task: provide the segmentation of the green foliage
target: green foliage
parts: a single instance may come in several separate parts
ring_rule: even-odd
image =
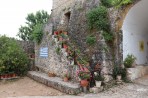
[[[0,36],[0,47],[1,45],[0,52],[0,74],[10,73],[13,72],[19,75],[23,75],[26,74],[28,67],[28,60],[27,56],[22,49],[18,44],[15,39],[9,38],[5,36]]]
[[[91,35],[89,36],[87,36],[86,39],[86,43],[91,46],[95,44],[96,42],[96,37],[95,37]]]
[[[80,70],[80,72],[79,70],[77,74],[78,76],[81,80],[90,79],[90,74],[87,72]]]
[[[103,30],[101,29],[105,30],[103,29],[107,30],[109,25],[108,18],[108,13],[106,8],[107,7],[101,6],[98,7],[93,9],[87,13],[87,19],[88,23],[87,21],[89,29],[94,29]]]
[[[37,25],[39,24],[43,24],[47,23],[47,22],[49,18],[49,16],[47,12],[42,10],[43,11],[37,11],[36,14],[31,13],[27,15],[29,16],[26,17],[27,23],[26,21],[26,26],[21,26],[19,29],[18,35],[22,40],[29,41],[33,41],[34,39],[33,33],[35,30],[36,28],[37,30]]]
[[[64,77],[67,77],[69,79],[70,78],[70,74],[66,73],[65,72]]]
[[[101,6],[96,8],[95,8],[88,12],[87,15],[87,22],[89,29],[92,29],[90,30],[95,29],[96,29],[100,31],[104,31],[103,32],[102,34],[105,40],[105,41],[109,42],[107,41],[112,41],[113,40],[113,36],[111,32],[110,31],[110,22],[109,21],[107,8],[103,6]]]
[[[115,80],[117,76],[117,75],[121,75],[123,80],[124,79],[126,78],[126,69],[121,67],[122,66],[116,65],[115,65],[113,69],[113,74],[112,75]]]
[[[112,41],[113,39],[113,34],[109,32],[103,32],[102,35],[104,37],[105,41]]]
[[[101,2],[104,6],[108,7],[112,7],[113,6],[113,2],[111,2],[115,0],[101,0]]]
[[[124,61],[124,66],[127,68],[131,68],[132,66],[132,65],[136,59],[136,57],[135,56],[131,54],[131,55],[128,54]]]
[[[37,24],[34,28],[32,36],[34,39],[34,41],[38,43],[38,45],[41,41],[43,36],[43,24]]]
[[[120,7],[124,5],[126,5],[132,3],[133,0],[101,0],[101,2],[104,6],[109,7]]]
[[[56,52],[59,56],[60,53],[60,49],[61,51],[60,47],[57,47],[56,50]]]
[[[102,76],[98,74],[94,76],[94,79],[97,81],[104,81],[104,77],[102,77]]]

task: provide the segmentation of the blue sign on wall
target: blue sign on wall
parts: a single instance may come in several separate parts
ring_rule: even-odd
[[[40,50],[40,57],[47,58],[48,56],[48,47],[41,47]]]

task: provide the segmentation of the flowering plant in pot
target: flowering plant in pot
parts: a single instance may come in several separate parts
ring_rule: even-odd
[[[125,68],[129,68],[134,67],[133,64],[135,62],[136,58],[135,56],[131,54],[132,55],[128,54],[124,61],[124,64]]]
[[[84,71],[86,70],[80,70],[78,71],[77,72],[77,76],[79,77],[80,81],[80,85],[83,87],[87,87],[89,83],[88,80],[89,78],[90,80],[90,72]]]

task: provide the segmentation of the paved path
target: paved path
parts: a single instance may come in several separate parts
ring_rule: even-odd
[[[136,80],[135,83],[140,84],[142,84],[148,86],[148,75],[145,76]]]
[[[30,96],[26,97],[28,96],[24,97],[8,97],[11,98],[148,98],[148,86],[146,86],[138,84],[126,84],[122,85],[119,86],[115,87],[114,87],[107,91],[96,94],[87,94],[83,96],[49,96],[51,97],[47,96],[42,97],[44,96],[36,96],[32,97]]]
[[[129,83],[118,86],[112,88],[107,91],[102,92],[97,94],[87,94],[79,96],[63,96],[65,95],[61,96],[36,96],[32,97],[34,96],[30,97],[32,96],[20,97],[7,97],[10,98],[148,98],[148,76],[145,76],[145,77],[138,79],[135,81],[137,83]]]

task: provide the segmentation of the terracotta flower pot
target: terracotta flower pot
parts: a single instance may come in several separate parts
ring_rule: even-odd
[[[7,74],[7,78],[11,78],[11,74]]]
[[[5,78],[5,77],[4,73],[2,76],[1,74],[1,78]]]
[[[67,49],[68,47],[68,45],[64,44],[63,43],[63,48]]]
[[[59,41],[62,41],[64,39],[61,37],[59,37]]]
[[[55,30],[54,35],[58,35],[59,33],[60,32],[56,31]]]
[[[89,83],[87,80],[82,80],[81,79],[80,84],[82,87],[87,87]]]
[[[69,34],[67,33],[69,32],[64,32],[65,35]]]
[[[13,72],[12,77],[16,77],[16,74],[14,73]]]
[[[67,82],[68,82],[68,77],[64,77],[64,81]]]

